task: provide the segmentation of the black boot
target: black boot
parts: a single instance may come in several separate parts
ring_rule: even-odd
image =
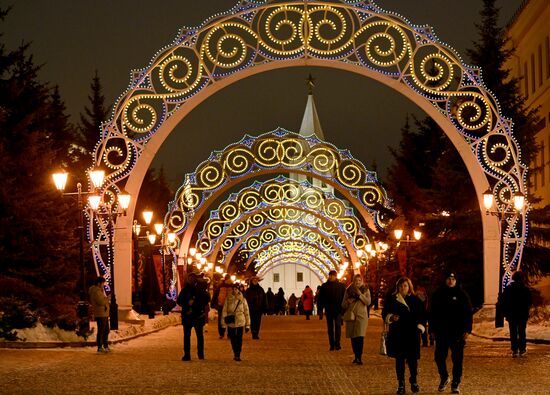
[[[396,392],[396,394],[405,394],[405,380],[399,380],[398,383],[398,388]]]

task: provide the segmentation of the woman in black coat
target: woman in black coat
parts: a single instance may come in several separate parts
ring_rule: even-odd
[[[398,381],[398,387],[397,394],[405,394],[405,363],[407,363],[410,373],[410,382],[412,392],[419,392],[419,387],[417,381],[418,360],[420,359],[420,353],[421,333],[425,332],[426,313],[424,305],[420,299],[415,295],[413,286],[411,280],[406,277],[402,277],[396,282],[396,291],[386,299],[382,313],[384,321],[389,327],[386,346],[388,356],[396,359],[396,373]]]

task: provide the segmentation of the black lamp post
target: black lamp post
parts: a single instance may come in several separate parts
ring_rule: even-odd
[[[142,214],[145,225],[142,225],[135,219],[132,226],[132,236],[134,248],[134,282],[135,286],[134,301],[134,305],[138,306],[141,313],[144,306],[142,306],[143,289],[140,290],[139,285],[139,266],[140,256],[139,239],[148,239],[151,244],[155,244],[156,236],[147,231],[145,236],[140,236],[142,230],[150,227],[154,214],[151,210],[144,210]],[[155,231],[159,235],[162,233],[163,225],[157,222],[154,226]],[[149,315],[151,316],[151,311],[149,311]],[[151,242],[151,236],[153,237]],[[153,312],[153,318],[154,316],[154,310]]]
[[[407,248],[410,243],[414,243],[420,240],[422,236],[421,232],[417,230],[413,230],[412,238],[410,234],[406,234],[405,238],[402,239],[404,233],[403,229],[394,229],[394,235],[398,243],[398,247],[400,243],[405,243],[405,265],[406,275],[410,277],[412,275],[412,271],[409,266],[409,262],[407,254]]]
[[[520,192],[516,192],[513,196],[513,210],[492,210],[494,203],[494,196],[492,190],[489,189],[483,193],[484,204],[486,211],[486,215],[492,215],[497,217],[499,222],[499,274],[498,279],[499,281],[498,296],[497,302],[501,300],[502,290],[502,281],[504,273],[503,261],[504,259],[504,233],[505,231],[504,226],[505,220],[508,215],[515,215],[521,212],[525,205],[525,196]],[[499,303],[496,304],[495,323],[495,327],[504,327],[504,316]]]
[[[177,236],[176,233],[163,233],[162,224],[156,224],[155,227],[156,231],[161,238],[161,244],[156,246],[160,247],[161,258],[162,276],[163,300],[162,304],[161,309],[164,315],[168,315],[172,307],[168,301],[166,297],[167,292],[166,285],[166,260],[165,256],[170,255],[169,250],[170,246],[175,242]],[[152,234],[148,234],[149,242],[150,240],[151,245],[155,245],[156,235]]]
[[[114,208],[112,203],[103,201],[101,196],[97,194],[93,194],[88,197],[88,202],[91,209],[94,214],[107,220],[107,228],[108,246],[110,254],[109,266],[110,276],[111,299],[110,318],[110,323],[111,329],[118,330],[118,305],[116,300],[115,287],[114,254],[114,226],[117,217],[126,215],[126,210],[129,206],[131,197],[126,193],[122,192],[117,195],[117,204]],[[104,177],[104,172],[100,170],[90,172],[90,177],[95,188],[98,189],[102,186]]]
[[[53,179],[57,189],[62,192],[63,196],[77,196],[77,204],[79,215],[78,225],[79,235],[79,258],[81,285],[79,295],[79,301],[77,305],[77,317],[79,318],[78,331],[79,334],[85,337],[90,333],[89,316],[89,304],[87,300],[86,293],[87,279],[84,258],[84,225],[83,216],[84,214],[82,198],[82,185],[79,181],[77,184],[77,192],[64,192],[68,176],[68,173],[63,172],[53,174]]]

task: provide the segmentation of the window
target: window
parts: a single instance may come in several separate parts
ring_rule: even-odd
[[[535,91],[536,86],[535,75],[535,58],[534,54],[531,54],[531,92],[534,93]]]
[[[541,187],[544,187],[545,183],[545,169],[546,165],[545,158],[545,149],[544,140],[541,144]]]
[[[546,67],[546,78],[550,78],[550,41],[548,36],[546,38],[545,45],[545,49]]]
[[[528,71],[527,62],[524,62],[524,84],[525,82],[524,88],[525,98],[528,98],[529,96],[529,84]]]
[[[297,282],[303,282],[303,272],[297,272]]]
[[[543,82],[543,69],[542,64],[543,66],[542,46],[540,44],[538,47],[538,68],[539,82],[539,86],[541,86]]]
[[[537,177],[539,170],[537,167],[539,156],[535,154],[535,158],[533,160],[533,169],[531,175],[532,173],[533,181],[533,187],[535,191],[540,188],[539,187],[537,181]]]
[[[279,282],[280,282],[280,274],[278,273],[273,273],[273,281],[274,283]]]

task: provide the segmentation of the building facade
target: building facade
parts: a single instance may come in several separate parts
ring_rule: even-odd
[[[530,163],[530,192],[543,200],[537,206],[541,207],[550,204],[550,21],[550,0],[524,0],[514,16],[508,25],[507,30],[511,45],[515,48],[515,53],[510,59],[507,65],[511,72],[511,76],[521,78],[521,91],[527,100],[528,108],[539,108],[540,120],[536,139],[539,146],[539,150],[533,163]]]

